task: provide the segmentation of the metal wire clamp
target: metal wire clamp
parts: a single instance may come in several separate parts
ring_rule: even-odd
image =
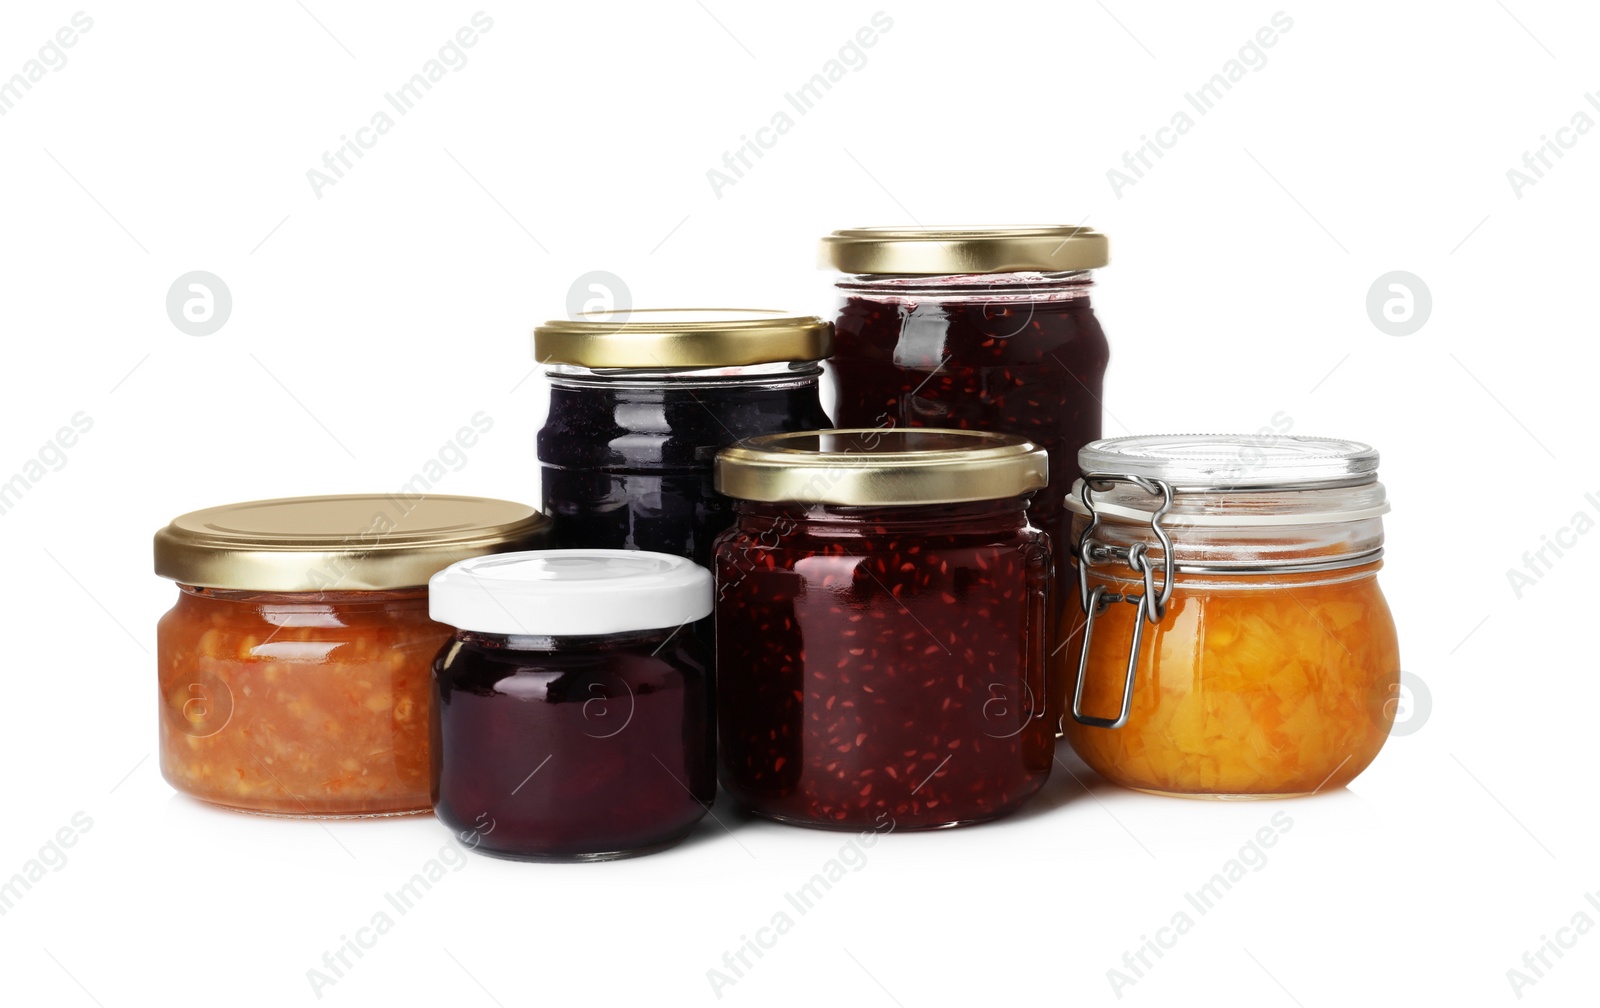
[[[1173,486],[1159,479],[1111,473],[1087,473],[1082,482],[1081,499],[1089,519],[1076,547],[1081,603],[1086,619],[1071,713],[1076,722],[1091,727],[1114,729],[1122,727],[1129,718],[1145,623],[1158,624],[1164,616],[1174,587],[1175,560],[1172,542],[1161,522],[1173,506]],[[1096,620],[1116,601],[1136,606],[1130,650],[1119,712],[1114,719],[1083,714],[1081,704]],[[1119,483],[1132,485],[1162,500],[1150,517],[1150,528],[1161,549],[1159,561],[1151,564],[1149,543],[1139,542],[1127,547],[1112,546],[1093,538],[1101,519],[1092,499],[1095,492],[1106,492]],[[1089,570],[1095,563],[1124,563],[1143,578],[1143,594],[1108,592],[1104,584],[1090,588]],[[1156,579],[1155,566],[1161,567],[1160,584]]]

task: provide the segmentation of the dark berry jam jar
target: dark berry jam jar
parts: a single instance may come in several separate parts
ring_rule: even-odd
[[[819,397],[820,363],[831,348],[831,325],[815,317],[751,310],[655,310],[629,312],[624,318],[596,313],[547,323],[535,330],[534,349],[550,384],[550,410],[537,438],[544,508],[553,521],[553,544],[561,547],[635,549],[680,555],[707,566],[713,539],[733,522],[732,503],[714,492],[712,479],[715,451],[739,439],[769,433],[830,427]]]
[[[1055,730],[1045,711],[1046,600],[1050,561],[1047,539],[1027,518],[1027,498],[1047,483],[1047,456],[1040,446],[1005,435],[954,431],[854,429],[767,436],[740,442],[718,456],[718,487],[739,500],[737,525],[718,539],[716,561],[720,777],[728,792],[759,815],[798,825],[843,829],[929,829],[991,820],[1012,811],[1040,788],[1051,769]]]
[[[1077,451],[1101,436],[1102,386],[1109,346],[1088,298],[1095,269],[1109,262],[1106,237],[1090,228],[1068,226],[1028,228],[854,229],[838,231],[823,240],[823,262],[844,274],[836,282],[844,298],[835,323],[835,348],[829,364],[837,390],[835,421],[842,427],[933,427],[1010,433],[1044,447],[1050,455],[1051,483],[1031,502],[1032,521],[1052,536],[1058,555],[1070,538],[1070,517],[1063,506],[1077,471]],[[1067,582],[1066,565],[1058,565],[1058,590],[1063,598],[1074,586]]]
[[[686,838],[714,801],[713,733],[708,718],[706,659],[698,636],[682,628],[712,611],[710,572],[679,557],[638,551],[554,550],[505,554],[454,564],[430,581],[430,615],[458,630],[434,661],[431,733],[433,807],[438,818],[481,853],[519,860],[572,861],[607,860],[659,851]]]

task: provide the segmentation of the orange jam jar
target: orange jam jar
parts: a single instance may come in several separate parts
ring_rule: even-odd
[[[179,583],[179,600],[157,625],[161,771],[174,788],[200,800],[240,811],[292,817],[360,817],[430,811],[429,711],[431,660],[453,631],[429,619],[426,583],[433,574],[459,559],[541,545],[547,520],[527,505],[481,498],[441,496],[351,495],[267,500],[213,508],[182,515],[155,535],[155,573]]]
[[[1291,436],[1185,435],[1117,438],[1093,442],[1078,454],[1083,471],[1068,505],[1075,513],[1077,593],[1063,602],[1074,644],[1058,655],[1064,735],[1087,765],[1114,783],[1151,793],[1200,798],[1238,799],[1298,796],[1346,785],[1372,762],[1389,734],[1401,668],[1395,625],[1377,581],[1383,550],[1382,515],[1389,511],[1373,448],[1356,442]]]

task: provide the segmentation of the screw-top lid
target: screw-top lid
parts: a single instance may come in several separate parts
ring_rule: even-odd
[[[271,592],[309,592],[399,589],[425,585],[433,574],[454,561],[495,552],[541,545],[549,521],[528,505],[480,497],[366,494],[273,499],[218,506],[181,515],[154,535],[155,573],[180,583],[200,587]]]
[[[1107,237],[1089,227],[1059,225],[1031,227],[870,227],[837,230],[821,240],[820,265],[851,274],[889,274],[942,275],[1019,272],[1063,272],[1103,267],[1110,261]]]
[[[1287,490],[1359,485],[1376,481],[1379,455],[1369,444],[1341,439],[1271,434],[1261,435],[1186,434],[1133,436],[1099,440],[1086,445],[1078,454],[1079,467],[1086,475],[1109,474],[1162,480],[1177,490]]]
[[[873,428],[781,433],[748,438],[722,450],[717,457],[715,480],[717,491],[734,498],[753,501],[851,505],[905,505],[997,500],[1037,491],[1048,483],[1048,457],[1044,448],[1024,439],[998,433],[930,428]]]
[[[791,361],[813,362],[827,358],[832,351],[833,325],[814,316],[759,309],[655,309],[627,311],[621,318],[610,312],[582,313],[574,318],[549,321],[534,330],[534,355],[542,363],[568,364],[595,369],[624,368],[633,369],[704,368],[732,367]]]
[[[712,575],[686,558],[652,552],[597,549],[527,551],[484,556],[456,563],[434,575],[429,582],[430,618],[466,631],[504,635],[583,636],[677,627],[710,615],[713,605]]]

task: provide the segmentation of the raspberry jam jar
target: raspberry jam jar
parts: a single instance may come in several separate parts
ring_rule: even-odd
[[[567,861],[608,860],[659,851],[683,840],[711,806],[716,792],[705,656],[699,638],[684,627],[712,612],[710,572],[679,557],[640,551],[549,549],[466,560],[439,573],[430,582],[432,616],[458,629],[435,659],[431,750],[434,810],[457,835],[471,835],[478,852],[518,860]]]
[[[155,536],[155,573],[178,582],[179,600],[157,626],[161,770],[172,787],[199,800],[241,811],[291,817],[362,817],[428,811],[428,706],[430,661],[451,630],[429,619],[426,586],[430,576],[457,558],[539,545],[547,522],[530,506],[480,498],[355,495],[267,500],[213,508],[180,516]]]
[[[830,426],[819,397],[820,361],[830,353],[832,326],[815,317],[754,310],[638,310],[621,319],[600,313],[549,322],[535,330],[534,347],[550,386],[550,410],[537,438],[544,508],[553,521],[553,545],[562,547],[636,549],[668,553],[709,565],[713,539],[733,522],[732,502],[715,494],[712,482],[715,451],[743,437]]]
[[[1027,519],[1027,498],[1047,484],[1047,455],[1040,446],[1005,435],[961,431],[856,429],[767,436],[743,441],[718,455],[718,488],[738,500],[738,523],[718,540],[716,558],[720,777],[729,793],[759,815],[797,825],[841,829],[927,829],[981,822],[1012,812],[1040,788],[1051,768],[1055,729],[1045,712],[1045,612],[1050,560],[1046,537]]]
[[[1101,436],[1102,384],[1108,361],[1108,343],[1089,301],[1095,269],[1108,264],[1108,239],[1088,227],[863,228],[837,231],[822,240],[822,262],[842,274],[836,282],[843,299],[835,323],[835,347],[829,365],[836,387],[835,421],[842,427],[935,427],[1010,433],[1044,447],[1050,455],[1051,482],[1031,503],[1032,520],[1062,545],[1068,542],[1070,518],[1063,505],[1076,472],[1077,450]],[[1073,590],[1065,563],[1057,567],[1059,592]]]
[[[1075,488],[1079,590],[1063,601],[1075,646],[1063,651],[1056,680],[1065,690],[1065,737],[1089,766],[1116,784],[1154,793],[1203,798],[1267,798],[1303,795],[1346,785],[1372,763],[1388,736],[1401,672],[1396,627],[1377,581],[1383,553],[1386,491],[1377,480],[1378,452],[1358,442],[1291,436],[1184,435],[1118,438],[1092,443],[1079,456],[1085,475]]]

